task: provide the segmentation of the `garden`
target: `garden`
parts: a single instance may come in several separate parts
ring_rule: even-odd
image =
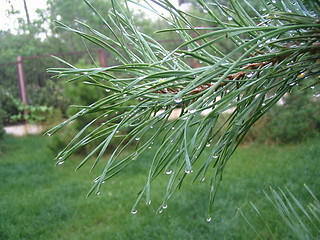
[[[8,17],[20,20],[16,29],[0,30],[0,67],[0,239],[320,239],[320,233],[320,143],[320,98],[319,2],[305,0],[261,1],[169,1],[165,0],[143,1],[101,0],[76,2],[57,0],[48,0],[46,9],[37,9],[38,18],[30,20],[26,0],[24,11],[26,17],[20,18],[14,4],[8,3]],[[41,133],[19,137],[6,133],[6,128],[19,126],[34,125],[44,129]]]

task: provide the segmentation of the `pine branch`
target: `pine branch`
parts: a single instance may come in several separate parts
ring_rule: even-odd
[[[150,202],[151,183],[161,174],[171,173],[160,210],[166,205],[174,193],[189,176],[193,176],[193,180],[209,178],[210,186],[208,214],[210,220],[214,201],[226,164],[252,125],[274,106],[285,94],[298,84],[307,87],[314,86],[319,83],[320,68],[319,63],[319,38],[320,32],[318,10],[318,4],[305,4],[301,0],[296,6],[289,1],[278,3],[262,1],[267,11],[263,13],[244,2],[253,11],[249,13],[237,0],[230,1],[231,8],[220,5],[209,5],[203,0],[197,1],[208,18],[194,16],[177,9],[168,0],[152,0],[171,14],[171,18],[164,17],[172,29],[162,30],[161,33],[176,31],[184,42],[174,50],[169,51],[155,39],[140,32],[135,25],[131,15],[116,0],[112,0],[114,8],[106,20],[86,1],[89,7],[114,35],[114,40],[87,26],[90,34],[62,25],[62,29],[78,34],[83,38],[103,48],[119,59],[119,65],[103,68],[78,69],[69,64],[67,68],[49,69],[60,77],[71,77],[71,81],[79,81],[90,78],[84,83],[91,87],[103,88],[109,92],[106,97],[88,106],[82,107],[78,113],[48,132],[52,134],[74,120],[93,113],[98,114],[56,157],[57,163],[64,162],[78,149],[93,142],[96,146],[79,165],[78,169],[91,158],[96,158],[92,168],[100,163],[113,139],[118,139],[119,144],[108,156],[104,170],[96,179],[88,195],[94,192],[99,193],[104,182],[121,172],[127,165],[132,163],[152,145],[153,141],[160,138],[161,143],[151,162],[146,184],[139,193],[132,210],[135,214],[140,199],[145,195],[146,203]],[[167,121],[176,107],[181,107],[180,117],[171,121]],[[203,61],[200,68],[192,68],[187,61],[189,56],[195,61]],[[199,29],[192,23],[201,20],[203,25],[212,24],[205,29]],[[206,148],[211,153],[204,159],[199,158]],[[88,131],[96,121],[103,121],[101,125],[97,125],[94,130]],[[231,109],[232,113],[225,119],[223,113]],[[126,150],[131,151],[127,157],[121,154]],[[209,110],[209,114],[202,116],[201,112]],[[119,133],[129,130],[125,136]],[[110,44],[115,44],[118,48],[113,48]],[[132,151],[132,144],[137,147]],[[115,33],[121,31],[120,37]]]

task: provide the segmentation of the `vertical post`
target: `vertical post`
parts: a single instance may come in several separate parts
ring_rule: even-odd
[[[22,102],[26,105],[27,105],[27,96],[25,84],[25,81],[23,67],[23,61],[21,56],[18,56],[17,59],[18,77],[19,82],[20,96]]]
[[[107,66],[106,62],[105,55],[104,51],[101,49],[99,49],[99,58],[100,66],[103,68]]]

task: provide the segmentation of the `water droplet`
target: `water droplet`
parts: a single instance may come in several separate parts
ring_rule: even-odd
[[[266,8],[262,8],[262,11],[266,11],[267,9]]]
[[[306,73],[304,72],[298,75],[299,79],[300,77],[304,77]]]
[[[174,102],[177,103],[177,104],[182,102],[182,99],[181,98],[178,98],[174,99]]]
[[[172,170],[168,170],[167,169],[166,174],[170,175],[172,172]]]
[[[105,114],[104,117],[107,117],[108,115],[109,114]]]
[[[204,14],[205,13],[208,13],[208,10],[207,9],[203,9]]]
[[[173,139],[171,139],[170,141],[172,144],[173,140]]]
[[[168,206],[167,205],[163,205],[162,207],[163,209],[167,209]]]
[[[251,78],[253,75],[253,73],[250,73],[246,76],[249,78]]]
[[[45,134],[48,136],[49,136],[53,135],[50,133]]]
[[[259,45],[260,48],[264,46],[263,45],[262,43],[260,44]]]
[[[132,210],[131,213],[132,214],[134,215],[137,214],[138,211],[136,210]]]
[[[268,44],[272,41],[269,39],[265,42]]]
[[[100,191],[96,193],[97,196],[101,195],[100,194]]]
[[[116,133],[119,133],[119,131],[116,131]]]
[[[313,96],[317,98],[319,98],[320,96],[320,94],[314,94]]]
[[[64,164],[64,161],[60,161],[59,163],[58,161],[58,165],[60,165]]]
[[[135,140],[138,141],[141,139],[138,137],[136,137]]]
[[[207,222],[210,222],[212,219],[209,215],[206,219]]]
[[[196,111],[196,109],[190,109],[188,111],[190,114],[194,114]]]
[[[106,92],[110,92],[110,89],[105,89]]]
[[[157,212],[160,214],[163,212],[163,209],[161,209]]]
[[[212,144],[208,143],[207,142],[206,147],[210,147],[210,145]]]
[[[176,128],[173,127],[170,129],[174,130]]]
[[[193,171],[194,170],[186,169],[185,168],[185,173],[188,174],[192,173]]]
[[[151,149],[153,147],[149,146],[148,149]]]
[[[150,199],[147,203],[146,201],[146,205],[149,206],[151,205],[151,201]]]
[[[93,182],[96,182],[94,183],[98,182],[98,181],[100,177],[96,177],[98,178],[95,178]]]
[[[290,9],[287,10],[289,11],[287,12],[292,13],[292,10]]]
[[[214,155],[213,158],[216,158],[214,159],[218,158],[218,155]]]
[[[315,86],[311,86],[311,89],[315,89]]]
[[[229,21],[232,21],[233,19],[232,15],[231,17],[230,15],[228,18]]]
[[[293,82],[288,85],[293,86],[297,83]]]
[[[273,1],[271,2],[275,4],[276,2],[276,0],[271,0]]]
[[[200,180],[202,183],[205,179],[205,177],[201,177]]]
[[[151,130],[153,127],[154,126],[150,126]]]
[[[123,94],[123,97],[126,97],[127,95],[128,94]]]
[[[61,160],[62,158],[63,157],[59,157],[58,160]]]

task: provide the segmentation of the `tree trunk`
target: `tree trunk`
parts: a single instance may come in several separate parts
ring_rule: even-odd
[[[26,15],[28,27],[30,28],[31,24],[31,23],[28,10],[26,0],[23,0],[24,4],[24,7]]]

